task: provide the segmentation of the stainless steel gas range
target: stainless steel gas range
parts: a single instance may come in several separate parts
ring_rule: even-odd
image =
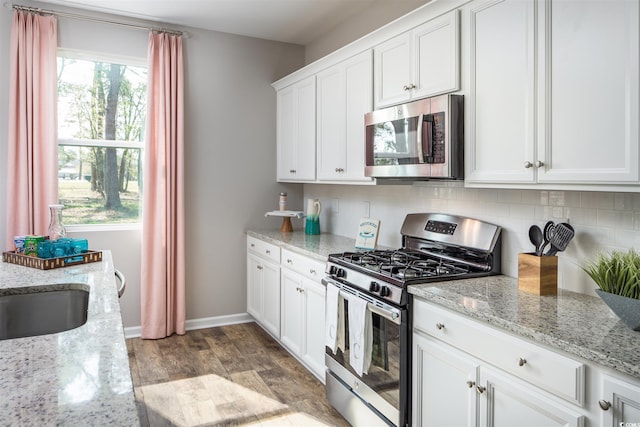
[[[327,345],[325,358],[327,369],[326,377],[327,399],[353,425],[383,425],[410,426],[411,382],[411,303],[407,290],[408,285],[497,274],[501,271],[501,227],[475,219],[443,214],[422,213],[407,215],[401,228],[402,248],[395,250],[356,251],[330,255],[326,267],[327,305],[334,305],[333,311],[328,309],[327,330],[331,347]],[[356,317],[366,319],[362,325],[354,322]],[[358,328],[359,335],[354,335],[350,329]]]

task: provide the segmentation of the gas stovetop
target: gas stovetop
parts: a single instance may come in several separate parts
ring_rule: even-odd
[[[365,252],[349,252],[330,256],[332,260],[346,267],[351,267],[366,273],[376,273],[394,281],[399,284],[439,277],[466,274],[470,272],[470,266],[461,263],[439,259],[417,252],[400,249],[398,250],[377,250]]]
[[[346,252],[329,256],[326,272],[330,278],[342,284],[363,290],[373,295],[400,305],[407,303],[406,286],[413,284],[418,284],[500,273],[500,258],[501,252],[500,235],[501,227],[470,218],[440,214],[408,214],[402,226],[403,247],[399,249]]]

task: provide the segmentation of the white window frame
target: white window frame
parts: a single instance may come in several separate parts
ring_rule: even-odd
[[[99,61],[124,65],[147,68],[148,64],[146,58],[130,57],[126,56],[64,48],[58,48],[56,57],[62,57],[96,62]],[[137,148],[144,150],[144,142],[138,141],[98,140],[74,138],[57,139],[57,145],[70,146],[97,147],[116,148]],[[140,217],[138,222],[113,224],[87,224],[65,225],[65,229],[70,232],[86,232],[142,230],[142,218]],[[143,158],[139,159],[142,163]]]

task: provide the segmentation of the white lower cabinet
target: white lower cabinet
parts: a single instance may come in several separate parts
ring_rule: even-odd
[[[324,357],[325,352],[324,339],[325,317],[325,302],[326,288],[321,284],[306,278],[297,272],[282,268],[281,285],[282,292],[281,301],[281,343],[304,363],[315,376],[324,381],[325,370]]]
[[[425,335],[418,333],[413,334],[413,368],[414,372],[413,391],[413,426],[469,427],[477,427],[477,395],[475,387],[478,380],[479,363],[468,355]]]
[[[486,426],[495,427],[522,427],[557,426],[576,427],[583,426],[584,417],[581,413],[555,401],[550,395],[504,372],[487,365],[470,355],[420,333],[413,333],[414,344],[413,425],[419,426],[462,427]]]
[[[582,399],[567,395],[561,399],[558,392],[572,387],[575,391],[573,395],[579,397],[584,395],[584,369],[578,361],[572,369],[571,359],[542,348],[534,349],[532,345],[510,335],[496,331],[466,317],[420,301],[415,301],[413,343],[413,426],[443,426],[520,427],[555,426],[580,427],[585,425],[586,413],[579,403]],[[568,377],[548,378],[543,371],[550,369],[558,363],[566,370],[574,369]],[[521,372],[510,367],[511,358]],[[503,356],[512,354],[505,360]]]
[[[278,260],[280,251],[278,247],[248,238],[247,265],[247,312],[270,333],[277,339],[280,335],[280,265],[267,257],[272,256],[277,252]],[[262,248],[270,253],[261,252]]]
[[[633,384],[605,374],[601,376],[601,395],[597,396],[601,417],[599,425],[606,427],[619,427],[628,423],[631,425],[640,425],[640,386],[637,384]]]
[[[579,411],[561,403],[551,395],[536,389],[529,384],[493,367],[481,366],[480,371],[480,378],[476,390],[479,396],[479,410],[480,426],[501,427],[511,427],[515,426],[524,427],[579,427],[584,425],[585,418]]]
[[[325,366],[324,362],[325,346],[325,307],[326,287],[320,282],[324,272],[324,263],[314,259],[250,236],[247,236],[247,312],[268,332],[275,338],[314,375],[324,384],[325,378]]]

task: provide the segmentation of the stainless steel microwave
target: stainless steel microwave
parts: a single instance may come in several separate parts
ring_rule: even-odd
[[[464,142],[463,131],[463,96],[447,94],[370,112],[365,115],[365,132],[366,136],[365,153],[366,158],[365,175],[370,177],[420,180],[429,179],[463,179],[464,170],[463,147]]]

